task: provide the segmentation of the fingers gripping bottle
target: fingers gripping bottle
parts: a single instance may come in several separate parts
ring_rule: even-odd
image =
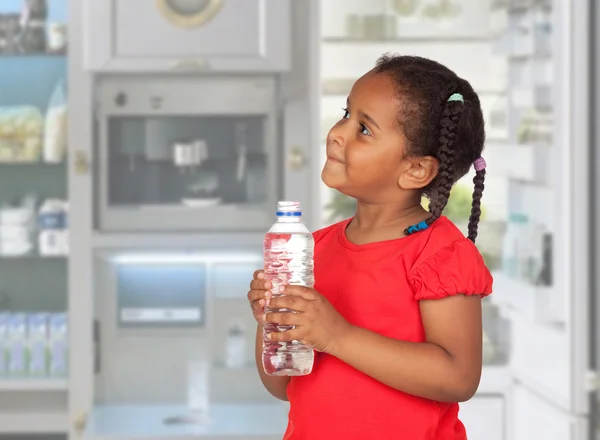
[[[280,287],[288,284],[301,285],[313,288],[314,284],[313,262],[314,242],[312,234],[303,223],[299,202],[280,201],[277,205],[277,220],[266,234],[264,240],[264,278],[272,283],[272,297],[282,296],[279,291]],[[273,323],[265,323],[263,333],[263,341],[262,364],[266,374],[276,376],[300,376],[310,374],[312,370],[314,361],[314,350],[298,341],[284,342],[271,341],[266,337],[269,333],[291,329],[293,326],[286,326]],[[288,309],[275,310],[269,307],[267,302],[266,313],[275,311],[292,312]]]

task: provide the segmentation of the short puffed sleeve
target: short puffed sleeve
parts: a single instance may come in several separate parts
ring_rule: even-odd
[[[483,258],[473,243],[464,237],[438,250],[410,271],[408,278],[416,300],[439,299],[455,295],[475,295],[488,296],[492,291],[493,279],[484,262]]]

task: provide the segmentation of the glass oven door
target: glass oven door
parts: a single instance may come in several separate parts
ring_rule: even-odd
[[[276,113],[273,82],[265,79],[194,79],[179,77],[167,81],[131,79],[108,81],[102,84],[99,108],[99,171],[100,181],[99,214],[100,228],[104,230],[136,230],[165,231],[198,230],[262,230],[269,226],[270,217],[269,206],[274,206],[277,198],[276,181]]]

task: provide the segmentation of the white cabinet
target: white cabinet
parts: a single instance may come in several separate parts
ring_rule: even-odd
[[[86,0],[84,4],[85,68],[94,71],[134,71],[138,72],[161,71],[262,72],[275,72],[288,70],[290,66],[290,0],[113,0]]]
[[[575,438],[573,434],[576,428],[576,423],[572,416],[549,404],[523,386],[517,384],[513,389],[513,401],[510,409],[513,422],[513,431],[509,437],[512,440],[530,440],[534,439],[555,440],[567,440]]]
[[[481,397],[477,397],[467,402],[460,404],[459,418],[465,426],[469,440],[509,440],[505,434],[505,421],[504,398],[499,396]]]

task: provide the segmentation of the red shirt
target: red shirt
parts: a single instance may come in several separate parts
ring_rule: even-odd
[[[418,300],[442,298],[456,294],[487,295],[492,291],[492,278],[477,248],[444,216],[427,229],[403,238],[356,246],[347,239],[345,232],[349,219],[315,232],[315,289],[327,298],[350,323],[398,340],[424,342],[425,338]],[[328,354],[317,353],[313,372],[309,375],[292,378],[287,389],[290,404],[289,423],[283,440],[466,440],[466,431],[458,417],[458,404],[441,403],[403,393],[381,383]]]

